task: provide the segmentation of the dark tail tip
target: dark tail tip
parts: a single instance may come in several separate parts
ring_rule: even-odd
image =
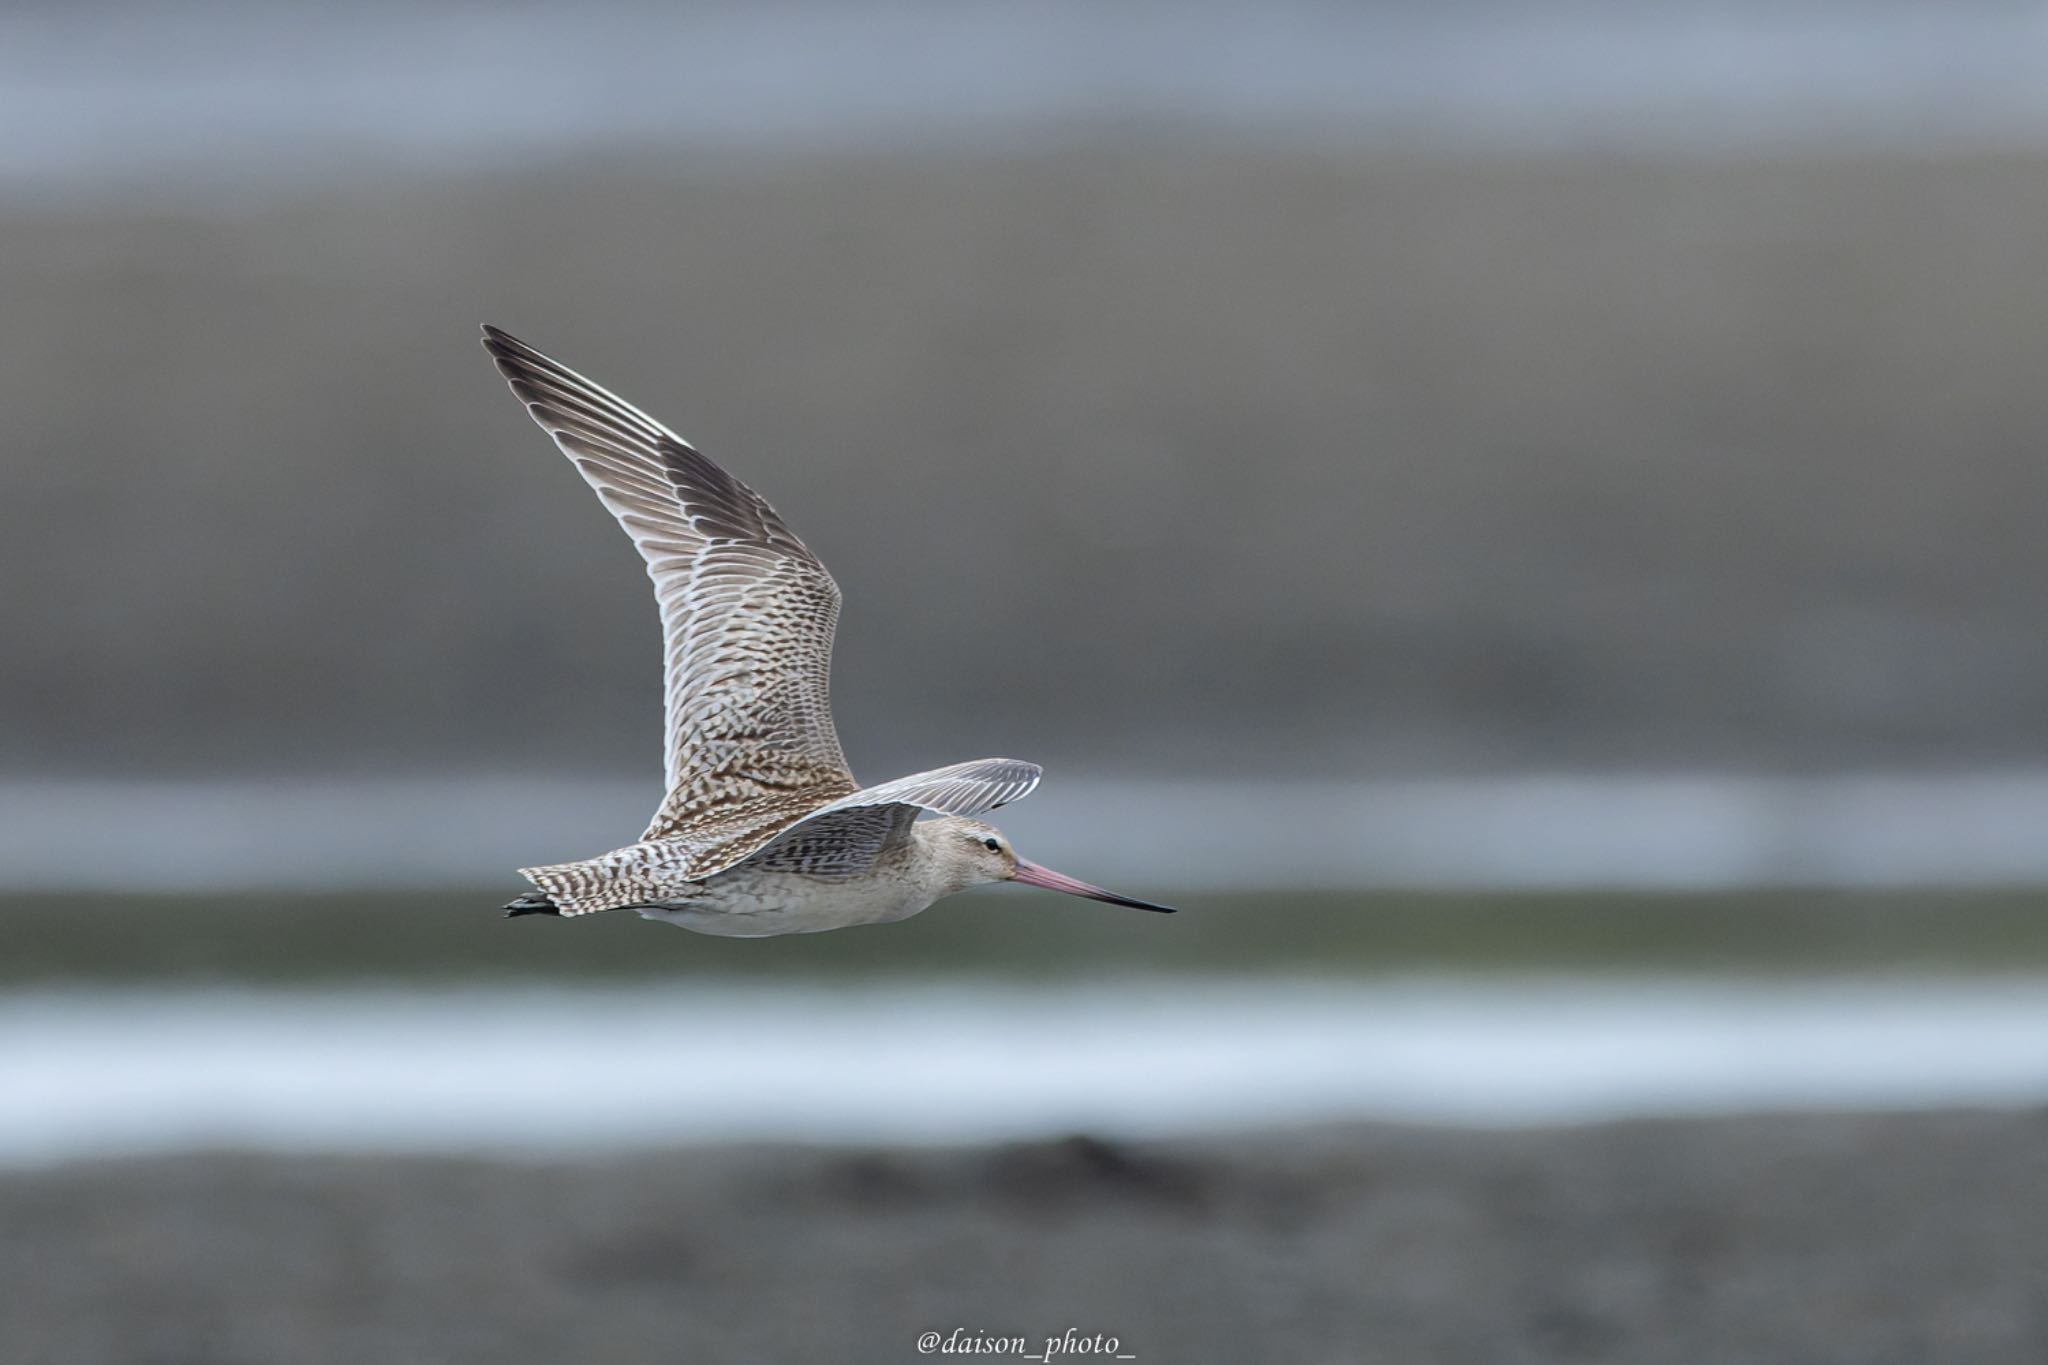
[[[524,915],[560,915],[560,911],[546,894],[537,892],[533,892],[521,896],[504,906],[504,917],[516,917]]]

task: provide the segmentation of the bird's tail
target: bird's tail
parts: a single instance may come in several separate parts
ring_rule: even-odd
[[[507,914],[547,914],[574,917],[623,908],[656,905],[672,898],[675,889],[647,871],[648,849],[637,845],[586,860],[518,869],[536,889],[507,906]]]

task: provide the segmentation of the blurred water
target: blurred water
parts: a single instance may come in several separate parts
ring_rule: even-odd
[[[1374,781],[1093,780],[1052,775],[1037,794],[996,817],[1029,856],[1108,882],[1157,888],[1261,891],[1385,887],[1484,889],[1593,888],[1688,890],[1763,887],[1997,887],[2048,883],[2048,774],[2023,772],[1940,776],[1782,778],[1717,775],[1638,777],[1566,774]],[[449,779],[113,781],[0,779],[0,882],[12,890],[196,891],[463,888],[504,883],[516,867],[596,854],[634,838],[659,798],[653,783],[592,780]]]
[[[0,13],[0,123],[15,133],[0,145],[0,182],[58,184],[113,174],[210,189],[265,176],[316,176],[355,157],[471,158],[558,152],[595,142],[668,142],[705,147],[855,140],[909,142],[982,138],[1074,120],[1107,118],[1401,133],[1431,130],[1498,142],[1714,143],[1793,132],[1924,140],[1967,135],[2037,136],[2048,123],[2048,17],[2034,4],[1801,4],[1357,4],[1304,0],[1279,5],[1018,3],[966,7],[908,0],[845,6],[824,3],[479,7],[445,0],[426,6],[280,4],[13,6]]]
[[[590,991],[278,992],[43,991],[0,998],[0,1160],[17,1163],[218,1145],[289,1149],[472,1150],[525,1153],[744,1139],[946,1142],[1087,1131],[1150,1136],[1359,1118],[1504,1126],[1741,1110],[2033,1105],[2048,1099],[2048,980],[1407,979],[1372,984],[1107,982],[1065,987],[889,982],[858,988],[737,987]]]

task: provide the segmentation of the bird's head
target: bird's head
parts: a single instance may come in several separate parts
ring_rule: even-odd
[[[1119,905],[1172,914],[1174,908],[1114,893],[1020,858],[1003,832],[983,821],[960,816],[948,816],[928,821],[922,828],[960,889],[1009,880]]]

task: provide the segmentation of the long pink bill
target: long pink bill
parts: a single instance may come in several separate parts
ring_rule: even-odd
[[[1021,883],[1114,904],[1163,913],[1175,913],[1175,908],[1117,894],[1019,858],[1013,880]]]

